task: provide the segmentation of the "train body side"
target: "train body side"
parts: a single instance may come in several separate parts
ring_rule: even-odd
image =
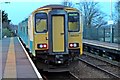
[[[18,35],[22,40],[23,42],[26,46],[28,49],[28,19],[26,18],[25,20],[20,23],[19,22],[18,29]]]

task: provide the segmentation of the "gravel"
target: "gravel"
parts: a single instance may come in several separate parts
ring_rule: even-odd
[[[111,77],[107,74],[103,72],[92,67],[88,65],[83,62],[79,61],[79,64],[75,67],[71,69],[71,72],[79,78],[79,79],[84,78],[109,78]]]

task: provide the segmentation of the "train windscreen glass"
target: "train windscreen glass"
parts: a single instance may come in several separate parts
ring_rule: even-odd
[[[69,32],[78,32],[80,29],[80,24],[79,17],[79,13],[75,12],[69,12],[68,15],[68,26]]]
[[[47,30],[47,14],[45,13],[38,13],[36,14],[35,15],[35,28],[36,32],[39,32],[37,33],[42,32],[46,32]]]

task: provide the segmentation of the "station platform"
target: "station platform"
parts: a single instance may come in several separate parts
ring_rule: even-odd
[[[10,38],[6,38],[2,39],[2,76],[3,80],[7,78],[8,80],[8,78],[12,78],[17,79],[15,78],[19,79],[23,79],[23,78],[31,80],[31,79],[38,80],[43,80],[40,74],[39,75],[37,71],[36,73],[36,68],[32,65],[34,65],[33,62],[30,61],[25,51],[21,45],[21,44],[18,38],[17,37],[14,37]]]
[[[103,42],[95,40],[91,40],[83,39],[83,45],[84,43],[87,44],[97,46],[106,48],[114,50],[120,51],[120,44],[113,43]]]

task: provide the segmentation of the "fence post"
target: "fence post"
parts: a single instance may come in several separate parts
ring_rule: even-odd
[[[103,42],[105,42],[105,28],[103,28]]]

